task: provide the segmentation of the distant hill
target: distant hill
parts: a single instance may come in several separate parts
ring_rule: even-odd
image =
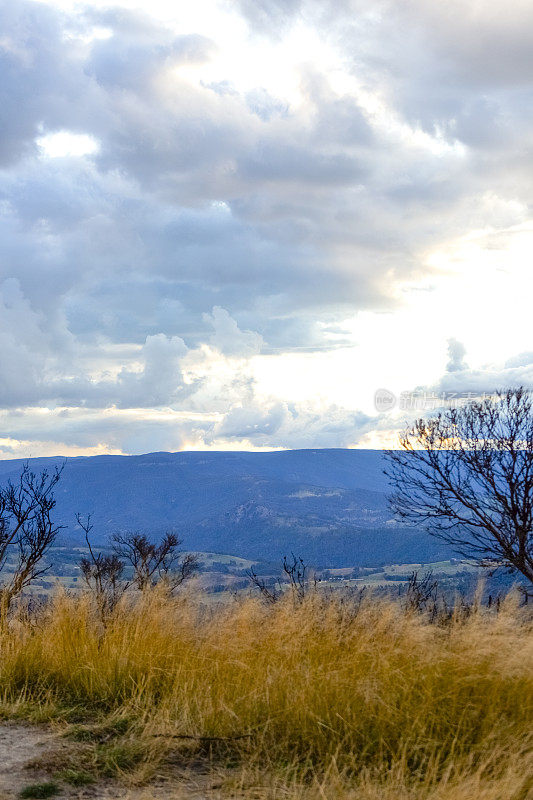
[[[204,452],[154,453],[138,456],[104,456],[69,458],[56,492],[58,520],[68,527],[62,537],[70,544],[82,543],[75,521],[76,512],[93,514],[95,540],[104,543],[115,530],[138,530],[157,536],[170,529],[177,530],[183,538],[186,549],[225,553],[248,558],[276,561],[292,551],[316,566],[372,565],[388,563],[430,562],[450,558],[452,551],[421,529],[402,527],[393,521],[387,505],[388,482],[383,473],[383,457],[379,450],[308,449],[265,453],[235,452]],[[17,476],[23,461],[0,461],[0,483]],[[62,458],[30,459],[32,468],[37,471],[63,462]]]

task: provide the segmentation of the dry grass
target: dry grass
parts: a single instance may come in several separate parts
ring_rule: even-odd
[[[251,599],[208,611],[189,598],[171,599],[155,591],[133,604],[122,604],[103,628],[88,597],[59,596],[36,619],[15,621],[0,634],[0,678],[4,691],[4,708],[12,713],[85,719],[85,725],[70,728],[70,735],[92,743],[109,768],[126,772],[134,766],[139,779],[170,755],[184,762],[201,754],[228,769],[227,792],[242,790],[247,797],[372,800],[524,800],[533,796],[533,626],[510,596],[498,614],[481,609],[466,617],[459,615],[444,624],[430,624],[421,614],[407,613],[396,603],[369,599],[359,606],[313,593],[300,605],[288,598],[270,607]],[[132,765],[123,753],[137,752]]]

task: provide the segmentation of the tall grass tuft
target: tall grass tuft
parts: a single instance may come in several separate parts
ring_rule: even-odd
[[[152,760],[172,749],[199,750],[242,765],[241,780],[256,783],[269,773],[273,797],[281,795],[275,780],[283,780],[288,797],[419,798],[475,798],[525,800],[533,793],[533,671],[533,624],[511,595],[497,611],[478,608],[434,625],[422,613],[407,612],[398,603],[370,598],[358,605],[314,592],[297,604],[288,596],[270,606],[250,598],[209,610],[188,597],[170,598],[158,589],[133,602],[122,602],[103,626],[89,598],[60,595],[34,619],[15,622],[0,634],[0,678],[6,704],[23,703],[81,709],[127,719],[131,733],[145,741]]]

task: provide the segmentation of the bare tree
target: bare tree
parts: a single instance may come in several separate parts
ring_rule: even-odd
[[[285,555],[283,561],[283,571],[288,579],[289,585],[295,599],[301,602],[308,592],[310,584],[307,566],[301,557],[296,557],[293,552],[291,562]],[[313,582],[314,589],[316,587],[316,577]]]
[[[531,392],[518,388],[447,410],[427,419],[419,419],[400,438],[401,449],[387,451],[388,466],[385,471],[395,489],[390,501],[394,510],[403,520],[425,523],[429,531],[452,545],[458,553],[490,568],[504,567],[511,572],[518,572],[533,584],[533,400]]]
[[[276,586],[276,582],[270,583],[260,577],[252,567],[248,570],[247,574],[253,586],[257,588],[265,599],[269,602],[274,603],[278,601],[283,593],[283,586],[288,584],[294,599],[299,602],[303,600],[310,590],[309,570],[303,559],[292,554],[292,561],[285,555],[283,559],[282,568],[286,581],[278,580],[279,590]],[[316,590],[317,578],[314,576],[312,585]]]
[[[56,503],[54,496],[54,490],[60,478],[63,467],[56,467],[51,473],[45,469],[38,475],[30,470],[28,463],[23,466],[18,480],[14,483],[10,481],[5,488],[0,489],[0,570],[4,570],[8,557],[14,555],[14,565],[10,577],[0,588],[0,599],[3,612],[8,610],[14,598],[34,581],[43,575],[50,569],[50,565],[42,566],[43,560],[63,526],[56,525],[51,516]]]
[[[170,532],[166,533],[159,544],[152,542],[144,534],[128,532],[126,533],[116,533],[113,537],[114,548],[117,556],[132,567],[133,572],[132,583],[141,591],[163,580],[170,590],[174,590],[195,573],[198,568],[198,559],[193,553],[183,553],[178,549],[182,543],[176,534]]]
[[[276,587],[276,581],[268,581],[264,578],[258,575],[254,568],[252,566],[246,573],[251,583],[260,593],[265,600],[270,603],[276,603],[280,598],[282,593],[281,590]]]
[[[418,611],[427,610],[429,606],[432,611],[432,616],[436,615],[438,592],[438,581],[433,579],[433,573],[431,569],[420,579],[417,571],[413,571],[409,576],[406,591],[406,605],[409,610]]]
[[[81,558],[79,564],[82,575],[88,588],[94,596],[99,612],[104,620],[113,610],[121,597],[128,587],[128,583],[123,580],[124,564],[115,553],[111,554],[105,554],[101,552],[95,552],[90,540],[90,534],[93,528],[90,513],[84,520],[79,513],[75,516],[78,524],[84,532],[89,556]]]

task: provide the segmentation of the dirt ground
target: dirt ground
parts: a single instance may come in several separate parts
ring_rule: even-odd
[[[45,762],[67,746],[59,733],[47,726],[33,726],[10,722],[0,723],[0,800],[13,800],[20,797],[20,792],[31,785],[48,782],[58,783],[58,791],[54,796],[58,798],[100,798],[108,800],[208,800],[218,800],[221,796],[217,790],[212,777],[200,771],[194,774],[157,777],[148,787],[127,788],[114,781],[102,781],[81,787],[72,787],[38,766],[39,761]]]

